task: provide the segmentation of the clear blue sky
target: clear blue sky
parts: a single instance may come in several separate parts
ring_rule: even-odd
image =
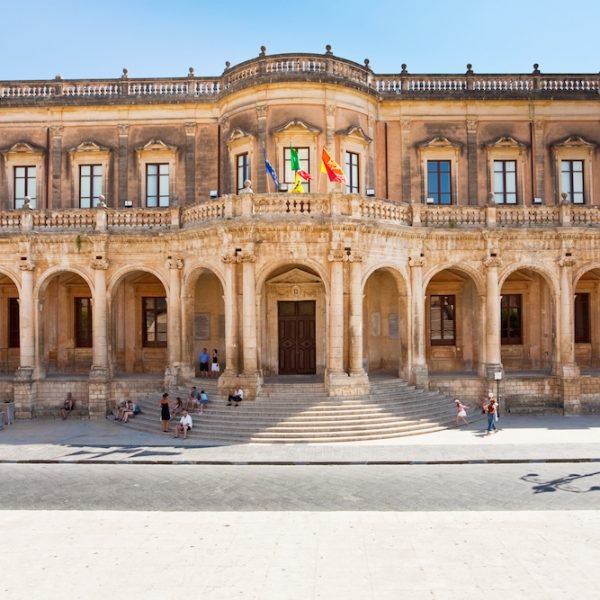
[[[510,73],[531,72],[533,62],[539,62],[542,72],[597,73],[600,69],[599,29],[600,23],[600,1],[528,0],[429,0],[408,2],[401,0],[287,1],[125,0],[28,0],[1,0],[0,79],[49,79],[59,73],[65,78],[119,77],[123,67],[128,67],[131,77],[184,76],[191,65],[199,76],[221,74],[226,59],[235,64],[258,55],[261,44],[266,46],[269,54],[291,52],[324,52],[325,44],[332,44],[334,54],[361,63],[368,57],[376,73],[398,73],[405,62],[412,73],[462,73],[469,61],[479,73]]]

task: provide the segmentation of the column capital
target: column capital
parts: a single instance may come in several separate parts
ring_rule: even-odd
[[[50,130],[52,137],[57,138],[61,138],[63,133],[63,129],[64,129],[62,125],[55,125],[50,127]]]
[[[423,257],[419,257],[413,258],[414,257],[409,257],[409,266],[414,268],[417,267],[421,267],[425,266],[426,262],[426,261]]]
[[[237,254],[233,253],[231,254],[222,255],[221,259],[223,263],[228,264],[232,264],[241,263],[240,258]]]
[[[328,258],[328,262],[343,262],[348,260],[348,256],[344,250],[333,249],[329,251]]]
[[[466,123],[466,128],[468,133],[476,133],[478,128],[478,120],[474,118],[467,118]]]
[[[401,124],[401,128],[403,132],[409,132],[411,129],[412,125],[412,121],[408,119],[402,119]]]
[[[257,105],[256,108],[257,118],[260,119],[265,119],[267,115],[267,111],[268,109],[267,105]]]
[[[242,253],[238,255],[239,261],[242,263],[256,263],[257,259],[256,255],[254,253],[248,252],[242,252]]]
[[[109,267],[109,263],[108,259],[104,258],[105,259],[97,259],[91,262],[91,268],[95,270],[107,270]]]
[[[22,261],[19,262],[19,269],[22,271],[31,271],[35,270],[36,266],[36,264],[33,260],[29,259]]]
[[[179,270],[183,269],[184,264],[184,260],[181,258],[170,258],[167,260],[168,268],[174,270]]]
[[[127,124],[118,124],[118,133],[119,137],[127,137],[129,132],[129,125]]]
[[[194,136],[196,132],[196,123],[194,122],[186,122],[184,125],[185,130],[185,134],[188,136]]]
[[[489,269],[492,268],[499,268],[502,266],[502,262],[499,258],[495,257],[488,257],[482,260],[484,266]]]
[[[569,257],[561,257],[556,260],[557,263],[561,268],[566,267],[573,267],[576,263],[576,262],[575,258]]]

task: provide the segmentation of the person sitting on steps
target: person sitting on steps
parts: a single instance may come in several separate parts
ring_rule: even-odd
[[[239,406],[239,404],[243,399],[244,393],[239,384],[238,384],[231,394],[229,395],[228,400],[228,406],[231,406],[233,401],[235,404],[235,406]]]
[[[68,392],[63,403],[63,407],[61,409],[61,415],[63,420],[66,420],[68,414],[74,410],[75,406],[75,401],[72,396],[72,392]]]

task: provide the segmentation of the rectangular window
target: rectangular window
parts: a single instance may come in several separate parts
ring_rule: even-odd
[[[84,347],[92,347],[93,343],[92,330],[92,303],[91,298],[81,297],[74,298],[75,322],[75,346],[79,348]]]
[[[244,184],[245,180],[250,179],[250,171],[249,158],[248,153],[244,153],[236,156],[236,191],[238,194],[244,188]]]
[[[169,163],[151,163],[146,165],[146,207],[168,207],[170,203],[170,194],[169,189],[170,185],[169,176]]]
[[[584,181],[583,170],[584,160],[561,160],[561,192],[567,194],[567,200],[574,204],[584,204]]]
[[[455,331],[456,327],[455,318],[455,295],[432,295],[430,298],[430,339],[432,345],[455,345]]]
[[[346,152],[346,158],[345,162],[347,183],[346,188],[347,193],[359,193],[359,154],[352,152]]]
[[[574,320],[575,336],[575,343],[591,343],[590,312],[590,293],[577,293],[575,296],[574,310],[575,310]]]
[[[162,297],[142,297],[143,308],[143,347],[167,347],[167,307],[166,298]]]
[[[431,160],[427,162],[427,199],[431,198],[434,204],[449,205],[452,203],[451,182],[451,162],[448,160]]]
[[[20,348],[20,321],[19,302],[18,298],[12,297],[8,299],[8,316],[9,320],[8,325],[8,348]]]
[[[102,187],[103,169],[102,165],[80,165],[79,208],[86,208],[97,207],[99,202],[99,198],[102,193]]]
[[[284,151],[284,183],[288,184],[289,190],[295,181],[295,173],[291,168],[291,147],[287,147],[283,149]],[[310,174],[310,164],[309,147],[297,147],[300,169],[304,170]],[[305,192],[310,192],[310,182],[308,181],[301,180],[303,188]]]
[[[31,209],[36,207],[37,192],[36,171],[36,166],[18,166],[14,168],[14,188],[15,192],[14,205],[17,210],[23,208],[25,197],[29,197]]]
[[[522,344],[522,296],[519,294],[504,294],[501,300],[501,344],[508,345],[513,345]]]
[[[516,181],[516,160],[494,160],[494,196],[496,204],[517,204]]]

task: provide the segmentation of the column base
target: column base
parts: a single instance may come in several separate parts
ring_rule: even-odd
[[[428,365],[414,365],[412,368],[411,379],[410,383],[418,388],[427,389],[429,384],[428,369]]]
[[[244,400],[254,400],[262,388],[263,382],[262,376],[259,372],[236,374],[226,371],[218,378],[218,386],[219,394],[226,398],[234,389],[239,384],[244,392]]]
[[[33,378],[34,369],[31,367],[20,367],[15,374],[15,379],[13,385],[13,398],[15,406],[15,414],[17,418],[33,418],[33,409],[36,393]]]
[[[325,381],[326,386],[331,397],[348,396],[365,395],[369,394],[370,388],[369,380],[366,373],[349,375],[344,372],[332,372],[326,374]]]
[[[165,370],[164,379],[164,384],[166,389],[177,387],[181,384],[181,364],[177,363],[167,367]]]

